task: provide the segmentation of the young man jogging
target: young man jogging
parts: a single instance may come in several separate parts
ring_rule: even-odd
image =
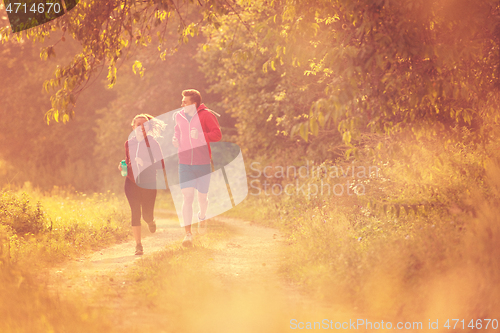
[[[205,232],[206,224],[206,214],[208,206],[208,198],[207,200],[211,171],[211,151],[209,143],[221,140],[221,131],[217,120],[214,114],[201,103],[201,94],[196,90],[191,89],[182,91],[182,105],[183,109],[175,114],[175,133],[171,143],[178,149],[179,165],[179,178],[181,190],[183,197],[182,215],[186,233],[183,243],[184,246],[191,246],[193,239],[191,228],[193,213],[193,203],[196,189],[198,193],[198,199],[200,210],[197,215],[199,223],[198,228],[200,233]]]

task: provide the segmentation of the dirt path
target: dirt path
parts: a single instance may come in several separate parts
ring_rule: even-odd
[[[92,254],[79,259],[68,262],[62,266],[54,269],[49,273],[51,282],[49,286],[57,294],[64,297],[70,290],[78,292],[83,296],[87,295],[91,296],[97,287],[97,283],[104,279],[109,281],[112,284],[116,283],[126,272],[129,267],[139,260],[165,248],[165,246],[183,238],[184,234],[178,223],[175,219],[161,218],[157,218],[157,231],[152,235],[143,224],[142,233],[142,241],[145,253],[144,257],[134,255],[135,249],[135,241],[130,241],[119,244],[97,251]]]
[[[210,289],[194,310],[191,308],[183,310],[182,331],[191,332],[274,332],[289,331],[289,320],[297,316],[310,314],[312,302],[281,278],[278,272],[280,268],[280,259],[285,241],[276,229],[259,226],[247,221],[225,218],[218,218],[218,223],[224,223],[225,228],[229,229],[229,237],[219,242],[217,248],[205,262],[203,272]],[[134,256],[134,241],[120,244],[104,249],[82,259],[70,262],[50,272],[49,288],[61,298],[79,298],[100,311],[108,311],[113,321],[112,325],[120,332],[172,332],[168,314],[152,305],[140,303],[129,296],[127,286],[134,282],[127,280],[127,271],[138,261],[164,249],[166,245],[181,241],[185,232],[179,227],[177,218],[157,218],[157,231],[154,235],[146,231],[143,235],[144,256]],[[195,290],[196,295],[188,295],[185,297],[197,297],[201,290]]]

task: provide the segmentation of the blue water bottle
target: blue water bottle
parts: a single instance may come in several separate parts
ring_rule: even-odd
[[[125,160],[123,160],[121,161],[121,165],[122,171],[121,169],[121,174],[123,177],[127,176],[128,172],[127,171],[127,165]]]

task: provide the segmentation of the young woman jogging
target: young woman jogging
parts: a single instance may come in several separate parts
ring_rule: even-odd
[[[148,114],[140,114],[134,117],[131,124],[135,135],[125,142],[125,150],[127,169],[127,174],[124,187],[125,193],[131,209],[131,221],[134,238],[136,242],[136,248],[135,255],[143,255],[143,247],[141,241],[141,210],[142,212],[142,217],[147,224],[151,233],[156,232],[156,225],[154,217],[154,207],[157,193],[156,186],[156,170],[164,167],[163,155],[159,144],[156,139],[161,136],[161,130],[165,127],[164,123]],[[118,169],[122,170],[121,164]]]

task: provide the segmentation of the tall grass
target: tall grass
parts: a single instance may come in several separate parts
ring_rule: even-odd
[[[0,332],[112,332],[113,329],[103,314],[77,301],[73,302],[63,301],[52,295],[39,284],[37,276],[46,268],[65,259],[72,258],[126,239],[130,231],[127,209],[123,199],[119,199],[112,193],[99,193],[88,195],[55,187],[50,193],[42,193],[26,183],[24,188],[14,191],[0,191],[0,310],[2,317],[0,324]]]
[[[95,193],[91,195],[64,190],[56,187],[49,193],[44,194],[32,188],[27,184],[24,189],[16,191],[5,191],[0,194],[0,223],[4,228],[4,233],[9,239],[10,257],[12,262],[29,261],[40,263],[56,262],[69,257],[83,254],[91,250],[95,250],[125,239],[129,233],[129,228],[127,212],[123,199],[118,199],[114,193]]]
[[[445,146],[437,142],[402,145],[397,157],[384,155],[375,162],[367,157],[356,160],[357,165],[377,164],[380,168],[380,177],[360,179],[365,185],[365,195],[262,195],[246,199],[259,204],[276,226],[282,228],[288,242],[286,258],[282,266],[283,275],[304,287],[326,302],[347,305],[366,316],[386,320],[422,320],[426,326],[428,319],[467,318],[472,319],[493,318],[499,311],[500,249],[500,166],[494,146],[482,151],[466,145]],[[346,183],[350,175],[336,179],[313,177],[299,180],[301,184],[320,184],[321,180],[332,183]],[[337,161],[336,165],[342,165],[346,168],[353,163]],[[281,179],[276,183],[282,185],[291,180]],[[248,210],[242,207],[238,211],[244,215]]]

